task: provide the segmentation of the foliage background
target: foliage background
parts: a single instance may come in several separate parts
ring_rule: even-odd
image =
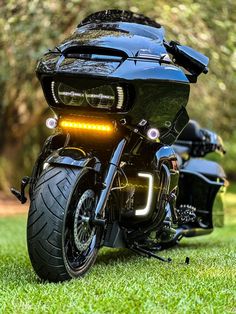
[[[200,121],[202,125],[221,133],[225,140],[228,153],[223,162],[226,169],[232,177],[236,177],[234,162],[236,151],[236,109],[234,95],[236,79],[235,75],[236,65],[235,35],[236,31],[236,2],[232,0],[168,0],[145,0],[118,0],[114,2],[110,0],[73,0],[69,1],[57,0],[46,1],[36,0],[1,0],[0,5],[0,133],[0,189],[7,189],[9,185],[15,184],[22,175],[29,174],[43,141],[48,133],[44,125],[45,117],[50,114],[34,72],[37,59],[49,48],[53,47],[74,30],[76,26],[86,15],[99,10],[111,8],[129,9],[133,11],[143,13],[155,19],[165,27],[167,40],[174,39],[191,46],[210,57],[210,73],[206,76],[202,75],[197,85],[192,87],[189,109],[190,116]]]

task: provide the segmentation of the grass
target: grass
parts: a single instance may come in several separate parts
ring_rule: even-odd
[[[216,229],[212,234],[207,236],[183,240],[178,248],[162,252],[163,256],[169,256],[173,259],[173,263],[169,264],[162,263],[156,260],[139,257],[126,250],[103,249],[100,253],[97,262],[89,274],[82,279],[59,284],[40,283],[32,270],[27,253],[25,236],[26,222],[26,217],[22,216],[0,219],[0,313],[152,313],[236,313],[236,215],[236,186],[232,186],[226,198],[226,226],[220,229]],[[186,255],[190,257],[190,265],[184,264]]]

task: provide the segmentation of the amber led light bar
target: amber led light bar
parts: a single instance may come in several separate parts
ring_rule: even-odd
[[[62,128],[66,129],[70,129],[88,131],[95,131],[105,133],[110,133],[114,131],[114,128],[112,124],[107,123],[80,121],[76,121],[63,119],[59,121],[59,126]]]

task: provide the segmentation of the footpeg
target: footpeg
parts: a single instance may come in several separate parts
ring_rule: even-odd
[[[19,191],[14,188],[12,188],[10,189],[12,194],[22,203],[20,204],[25,204],[27,200],[26,196],[25,195],[25,189],[27,185],[28,185],[30,181],[30,177],[26,176],[27,177],[23,177],[21,183],[21,190]]]

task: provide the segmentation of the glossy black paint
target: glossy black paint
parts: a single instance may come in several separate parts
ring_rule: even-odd
[[[179,194],[177,200],[177,207],[180,207],[181,204],[187,204],[192,206],[196,208],[196,213],[199,220],[190,227],[208,229],[213,229],[212,213],[213,205],[216,195],[219,190],[225,183],[224,178],[219,178],[216,172],[215,176],[211,176],[211,179],[204,175],[198,172],[192,171],[189,169],[181,169],[180,171],[179,190]],[[216,179],[222,179],[219,181]]]
[[[144,17],[140,17],[123,11],[114,13],[110,12],[96,14],[80,24],[73,34],[53,50],[49,52],[39,61],[36,72],[42,84],[45,96],[49,104],[57,114],[66,113],[85,115],[107,115],[118,121],[125,116],[129,122],[129,125],[134,126],[142,119],[149,121],[150,125],[160,129],[162,143],[170,144],[174,141],[188,121],[188,116],[185,108],[188,102],[190,81],[182,69],[172,62],[168,54],[164,38],[164,29],[158,24]],[[73,86],[77,86],[86,88],[108,84],[121,84],[127,92],[126,99],[129,106],[125,106],[123,112],[107,111],[91,108],[77,108],[63,105],[55,102],[52,96],[50,84],[51,80],[58,81],[65,81]],[[115,21],[111,20],[113,15]]]
[[[216,179],[215,178],[225,179],[226,177],[225,171],[224,170],[218,163],[208,160],[201,159],[197,158],[191,158],[190,160],[186,162],[184,166],[184,170],[186,170],[196,172],[202,174],[208,178],[210,179],[212,178]]]
[[[65,141],[60,147],[49,147],[43,163],[83,168],[96,172],[95,183],[97,194],[97,202],[92,223],[103,226],[105,231],[104,245],[115,247],[131,246],[134,241],[146,241],[152,232],[156,232],[156,240],[160,242],[162,232],[170,232],[165,243],[170,245],[183,236],[193,236],[212,231],[212,205],[217,192],[224,183],[223,172],[219,167],[214,168],[212,163],[197,162],[195,167],[191,161],[179,170],[175,150],[169,146],[174,143],[190,119],[186,110],[191,82],[201,73],[207,70],[208,59],[189,47],[183,46],[175,42],[167,43],[164,38],[164,30],[161,25],[145,17],[127,11],[115,11],[99,12],[82,21],[73,34],[54,49],[45,54],[38,64],[36,71],[48,103],[59,119],[68,118],[73,120],[86,119],[112,121],[115,128],[114,133],[105,139],[76,130],[72,131],[61,130]],[[124,92],[124,106],[118,110],[114,104],[111,108],[93,108],[88,104],[81,106],[68,106],[56,100],[52,90],[52,81],[61,82],[82,91],[107,84],[122,87]],[[178,218],[175,213],[175,208],[183,204],[189,204],[197,208],[199,221],[185,227],[179,225],[174,236],[174,229],[178,223]],[[147,181],[137,180],[139,172],[151,174],[154,181],[149,213],[145,216],[137,216],[135,210],[147,203]],[[107,204],[115,181],[119,200],[117,212],[107,214]],[[147,132],[150,127],[158,128],[161,137],[152,141],[147,137]],[[188,70],[190,75],[185,73],[181,66]],[[179,193],[176,205],[175,202],[179,189]],[[121,187],[121,181],[127,183]],[[207,168],[211,173],[205,173]],[[106,230],[110,228],[110,233]]]
[[[216,133],[204,128],[201,128],[199,124],[195,120],[190,120],[186,126],[180,134],[175,142],[175,149],[179,150],[183,147],[186,147],[188,151],[188,155],[192,157],[202,157],[206,155],[211,152],[217,152],[221,154],[225,154],[226,153],[223,142],[220,136]]]
[[[209,58],[188,46],[183,46],[178,43],[174,41],[172,41],[169,43],[165,42],[165,48],[166,46],[168,52],[172,53],[175,57],[176,63],[183,67],[190,72],[193,77],[198,78],[196,77],[202,73],[206,73],[205,74],[209,71],[207,67],[209,62]]]
[[[162,146],[164,147],[160,147],[160,149],[156,151],[155,156],[155,162],[157,170],[160,170],[162,163],[167,163],[170,165],[170,169],[172,170],[177,170],[176,168],[174,169],[173,166],[173,162],[177,162],[175,161],[177,160],[175,152],[172,147],[166,146]]]
[[[118,77],[113,76],[108,79],[106,78],[102,79],[97,77],[93,79],[86,77],[81,77],[77,74],[76,78],[62,76],[57,74],[54,78],[48,78],[44,77],[42,84],[45,96],[51,107],[57,114],[69,114],[101,116],[107,116],[111,119],[115,119],[118,123],[123,117],[127,119],[129,125],[135,126],[143,119],[148,120],[151,127],[156,127],[160,130],[162,142],[168,144],[173,143],[188,121],[188,115],[185,107],[187,103],[189,94],[189,86],[178,81],[174,82],[174,78],[170,81],[168,71],[173,71],[157,65],[153,69],[153,78],[150,71],[148,77],[141,78],[132,77],[132,71],[136,70],[130,68],[130,60],[126,65],[122,74]],[[125,112],[117,112],[94,109],[89,106],[86,108],[79,108],[55,104],[51,95],[50,82],[54,79],[61,82],[66,81],[68,82],[73,81],[70,86],[74,85],[92,87],[119,82],[119,85],[123,86],[126,93],[126,98]],[[135,64],[135,68],[140,68],[140,76],[143,68],[143,62]]]
[[[75,167],[82,168],[87,168],[88,170],[92,170],[96,172],[99,172],[101,167],[101,163],[98,158],[94,157],[88,153],[83,150],[76,147],[64,147],[66,148],[59,149],[53,152],[45,161],[45,163],[51,164],[53,165],[57,164]]]
[[[45,161],[52,153],[61,148],[67,145],[68,139],[69,141],[69,136],[60,132],[56,132],[56,133],[48,137],[45,141],[42,147],[41,151],[36,160],[32,170],[30,183],[30,187],[29,192],[30,198],[32,197],[34,188],[37,181],[43,169],[43,164],[44,166]]]
[[[83,47],[95,47],[115,50],[119,51],[128,57],[138,57],[141,52],[146,52],[150,55],[160,56],[167,51],[163,45],[164,33],[163,28],[158,29],[150,26],[123,22],[103,22],[105,23],[89,24],[78,27],[75,32],[62,43],[58,47],[61,51],[65,52],[72,47],[78,46]]]
[[[151,169],[150,164],[149,167],[144,168],[141,163],[136,163],[134,167],[128,165],[123,167],[123,171],[124,171],[129,183],[128,187],[126,189],[120,190],[121,212],[121,225],[128,228],[132,226],[136,229],[138,229],[137,233],[134,234],[143,234],[143,231],[150,227],[150,222],[153,221],[154,215],[156,221],[160,222],[160,220],[163,215],[163,208],[157,207],[158,198],[160,194],[158,188],[160,185],[160,180],[159,173],[155,168]],[[145,215],[141,216],[136,215],[136,210],[143,208],[147,205],[148,186],[148,182],[147,178],[140,178],[137,173],[147,173],[152,175],[153,179],[153,184],[152,197],[149,208],[149,212]],[[132,188],[134,193],[133,197],[132,208],[129,208],[126,203],[127,199],[127,195],[132,192]],[[132,237],[132,233],[130,233],[130,237]]]
[[[166,193],[170,193],[174,190],[177,190],[178,186],[179,176],[179,171],[177,163],[177,157],[175,152],[172,147],[168,146],[164,146],[155,152],[155,161],[157,170],[161,172],[162,168],[161,170],[163,164],[168,167],[167,168],[169,173],[170,178],[169,181],[169,185],[167,190],[168,192]]]

